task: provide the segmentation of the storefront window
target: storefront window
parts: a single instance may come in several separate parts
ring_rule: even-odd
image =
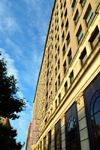
[[[71,150],[80,150],[81,149],[80,147],[80,143],[79,128],[78,123],[77,110],[77,106],[76,105],[78,104],[74,103],[71,107],[66,113],[66,149]]]
[[[86,108],[87,122],[89,135],[90,145],[90,149],[93,150],[100,150],[100,73],[92,82],[87,88],[84,93],[85,104]]]

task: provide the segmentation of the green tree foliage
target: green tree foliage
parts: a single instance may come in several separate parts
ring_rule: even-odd
[[[20,116],[18,114],[19,112],[24,111],[26,107],[26,103],[24,98],[22,99],[19,98],[17,94],[17,93],[19,90],[19,88],[17,86],[17,81],[14,77],[14,75],[8,76],[7,71],[7,63],[3,60],[5,59],[0,59],[0,116],[4,117],[8,117],[10,119],[14,120],[19,118]],[[17,131],[15,130],[11,127],[7,127],[0,124],[0,150],[20,150],[22,146],[20,143],[16,143],[16,139],[15,138],[17,135]]]
[[[1,123],[0,125],[0,150],[19,150],[23,147],[22,146],[20,143],[16,143],[16,141],[17,131],[12,128],[13,127],[9,127],[3,126]]]
[[[18,88],[16,85],[18,83],[16,79],[15,80],[14,75],[8,76],[7,73],[6,62],[5,64],[4,59],[0,60],[0,116],[7,117],[10,119],[14,120],[15,119],[20,117],[17,113],[22,111],[25,110],[26,106],[25,106],[26,104],[24,100],[24,99],[25,98],[21,99],[17,96]]]

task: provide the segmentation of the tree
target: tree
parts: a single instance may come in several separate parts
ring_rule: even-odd
[[[18,97],[17,93],[19,90],[19,88],[17,86],[17,81],[14,77],[14,75],[8,76],[7,71],[7,62],[4,61],[4,59],[1,59],[0,62],[0,116],[4,117],[8,117],[10,119],[14,120],[19,118],[20,116],[16,113],[18,113],[25,110],[26,106],[25,98],[22,99]],[[13,150],[17,149],[17,150],[21,149],[22,145],[20,143],[16,143],[16,141],[15,137],[17,136],[17,132],[11,127],[9,127],[9,128],[0,124],[0,149],[4,150],[7,149],[9,150],[13,149]],[[5,145],[4,144],[2,143],[5,143]],[[6,146],[6,148],[4,147],[5,146]]]

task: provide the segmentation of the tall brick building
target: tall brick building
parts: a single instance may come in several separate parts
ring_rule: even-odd
[[[37,139],[37,143],[31,146],[32,150],[96,150],[100,150],[100,0],[54,0],[46,39],[42,61],[37,84],[36,91],[34,99],[33,114],[33,118],[37,119],[37,123],[36,130],[38,134]]]

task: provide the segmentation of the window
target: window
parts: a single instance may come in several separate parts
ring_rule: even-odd
[[[65,55],[66,51],[65,45],[64,43],[63,52],[63,57]]]
[[[66,0],[64,2],[64,9],[66,6]]]
[[[65,88],[65,95],[68,89],[68,85],[67,80],[64,86]]]
[[[51,150],[51,129],[48,134],[48,142],[49,140],[48,145],[48,150]]]
[[[82,27],[80,26],[76,36],[77,36],[78,42],[79,45],[80,43],[81,42],[83,38],[83,34]]]
[[[84,18],[87,26],[87,28],[90,23],[92,19],[94,14],[90,4],[89,5],[86,12]]]
[[[64,23],[65,22],[62,22],[61,27],[63,30]]]
[[[93,150],[100,150],[100,75],[99,73],[96,77],[90,84],[86,89],[84,92],[84,98],[86,110],[86,114],[87,122],[89,137],[90,145],[90,149]]]
[[[69,25],[68,20],[67,18],[67,21],[65,25],[65,28],[67,32],[67,30]]]
[[[46,135],[44,138],[44,150],[46,150]]]
[[[84,50],[82,52],[80,57],[81,61],[81,65],[84,66],[82,65],[86,62],[87,58],[87,55],[86,48],[84,48]]]
[[[75,25],[76,25],[79,19],[79,13],[77,9],[74,19],[75,23]]]
[[[60,67],[60,58],[58,61],[58,70]]]
[[[64,69],[64,75],[66,73],[67,69],[67,68],[66,59],[63,65]]]
[[[42,140],[40,143],[40,150],[42,150]]]
[[[66,111],[65,117],[66,131],[65,129],[66,133],[66,149],[71,150],[81,150],[80,146],[80,142],[79,127],[78,121],[77,108],[77,103],[74,103],[67,112]]]
[[[61,17],[62,19],[63,16],[63,12],[62,10]]]
[[[64,15],[65,17],[66,19],[67,13],[67,7]]]
[[[57,81],[55,84],[55,92],[57,92]]]
[[[46,100],[48,97],[48,90],[46,94]]]
[[[48,102],[45,107],[46,112],[48,109]]]
[[[55,109],[57,109],[57,99],[55,102]]]
[[[94,31],[93,31],[89,40],[90,44],[91,44],[91,48],[94,49],[100,40],[100,32],[98,27],[97,25]]]
[[[58,96],[59,104],[61,100],[61,94],[59,94]]]
[[[55,126],[55,149],[57,150],[61,150],[62,149],[61,146],[61,120],[59,120],[57,124]]]
[[[58,77],[58,86],[60,86],[60,74]]]
[[[74,80],[74,77],[73,70],[70,75],[70,84],[72,84]]]
[[[58,51],[57,49],[58,52],[58,56],[60,52],[60,49],[58,45]]]
[[[62,43],[64,40],[64,33],[63,31],[62,38]]]
[[[55,77],[57,74],[57,66],[55,69]]]
[[[84,7],[86,0],[80,0],[81,6]]]
[[[69,65],[71,63],[72,59],[72,53],[70,48],[68,55],[68,59]]]
[[[57,53],[55,56],[55,63],[57,60]]]
[[[70,41],[70,34],[69,32],[66,40],[67,40],[67,47],[69,45]]]
[[[74,11],[76,4],[76,0],[73,0],[72,7]]]

